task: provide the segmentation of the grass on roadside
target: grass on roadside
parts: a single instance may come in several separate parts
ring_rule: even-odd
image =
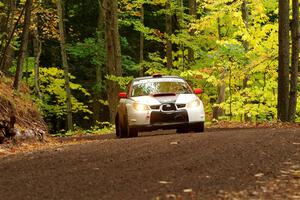
[[[115,130],[115,129],[114,125],[108,122],[103,122],[99,123],[95,126],[91,127],[90,129],[86,129],[86,130],[76,126],[75,124],[74,129],[74,131],[69,131],[61,130],[59,133],[51,134],[52,137],[70,137],[86,135],[101,135],[113,133]]]

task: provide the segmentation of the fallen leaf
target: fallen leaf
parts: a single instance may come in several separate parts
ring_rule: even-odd
[[[176,145],[180,142],[177,141],[174,141],[174,142],[169,143],[172,145]]]
[[[193,191],[190,187],[190,189],[184,189],[183,192],[186,193],[191,193]]]
[[[290,167],[293,169],[299,169],[300,167],[300,165],[294,165]]]
[[[287,171],[281,170],[280,172],[283,174],[289,174],[289,172]]]
[[[174,194],[168,194],[165,196],[169,199],[174,198],[172,199],[176,199],[176,195]]]
[[[293,174],[294,178],[300,179],[300,171],[294,171]]]
[[[55,151],[64,151],[60,148],[56,148],[58,149],[55,149]]]
[[[300,199],[300,196],[298,195],[293,195],[292,198],[295,199]]]
[[[259,178],[260,177],[264,176],[264,174],[262,173],[257,173],[259,174],[255,174],[254,176]]]
[[[254,192],[249,193],[254,196],[258,196],[260,194],[256,191],[252,191]]]
[[[160,184],[171,184],[173,182],[163,181],[159,181]]]

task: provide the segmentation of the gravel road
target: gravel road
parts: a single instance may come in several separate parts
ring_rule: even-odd
[[[284,167],[284,163],[289,160],[300,160],[298,149],[300,142],[300,129],[234,129],[230,130],[212,130],[202,133],[177,134],[173,132],[146,133],[137,138],[127,139],[115,139],[113,135],[105,136],[96,138],[92,141],[74,145],[67,145],[57,148],[50,148],[45,150],[8,156],[0,159],[0,199],[6,200],[13,199],[73,199],[103,199],[116,200],[171,199],[173,194],[182,195],[184,199],[216,199],[220,191],[235,192],[255,187],[257,176],[265,180],[274,178]]]

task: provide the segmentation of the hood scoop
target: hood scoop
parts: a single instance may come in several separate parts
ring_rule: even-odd
[[[157,94],[152,94],[153,99],[154,98],[162,104],[167,103],[175,103],[178,97],[179,96],[174,93],[159,93]]]
[[[156,94],[151,94],[151,96],[156,97],[170,96],[176,96],[176,93],[154,93]]]

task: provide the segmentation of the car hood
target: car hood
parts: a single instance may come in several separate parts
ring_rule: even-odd
[[[155,97],[151,96],[146,96],[132,97],[133,100],[137,102],[149,105],[158,105],[166,103],[185,104],[190,102],[197,98],[199,98],[194,94],[177,94],[179,95],[171,96],[159,96]]]

